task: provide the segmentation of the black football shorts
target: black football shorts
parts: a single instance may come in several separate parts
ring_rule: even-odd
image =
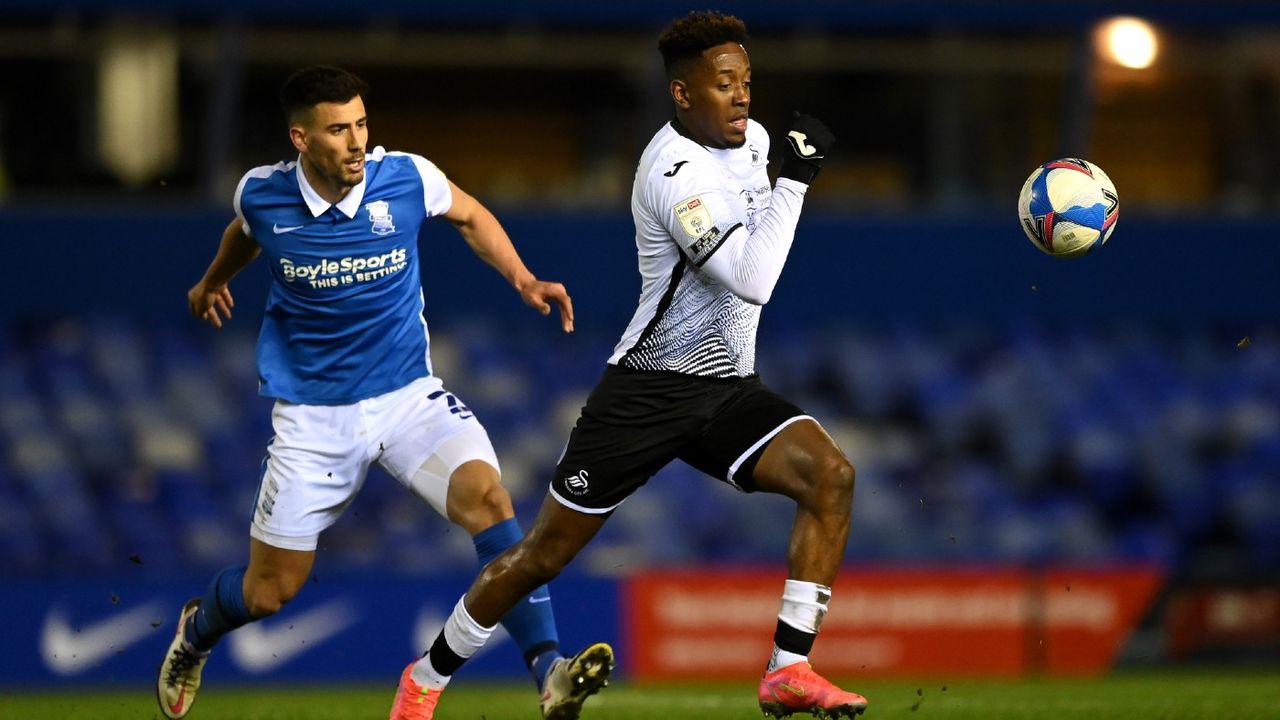
[[[671,460],[679,459],[746,492],[754,491],[753,470],[769,440],[793,421],[808,417],[800,408],[769,389],[755,375],[747,378],[709,378],[669,372],[641,371],[609,365],[590,395],[570,436],[549,488],[562,504],[593,515],[611,511]]]

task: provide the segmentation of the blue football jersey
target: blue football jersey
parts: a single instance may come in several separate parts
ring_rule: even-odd
[[[453,199],[445,176],[424,157],[376,148],[366,156],[364,180],[335,205],[325,201],[309,184],[298,161],[254,168],[244,175],[235,194],[235,208],[245,230],[260,245],[273,275],[257,347],[260,394],[302,404],[343,405],[398,389],[431,372],[417,248],[418,233],[425,219],[448,212]]]

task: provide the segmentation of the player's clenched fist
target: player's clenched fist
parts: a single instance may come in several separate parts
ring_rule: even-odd
[[[823,122],[809,115],[795,112],[786,135],[787,146],[782,155],[779,176],[803,183],[810,184],[819,172],[823,160],[835,142],[834,136]]]

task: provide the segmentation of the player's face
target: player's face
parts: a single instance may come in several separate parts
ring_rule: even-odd
[[[291,127],[291,135],[297,148],[323,183],[331,190],[341,194],[363,181],[365,170],[365,151],[368,139],[367,116],[362,98],[358,96],[345,103],[320,103],[304,116],[303,121]]]
[[[751,99],[751,68],[747,52],[740,44],[731,42],[715,46],[704,51],[683,82],[679,80],[672,82],[672,92],[680,112],[681,121],[693,136],[704,145],[721,148],[742,146],[746,140],[748,110]]]

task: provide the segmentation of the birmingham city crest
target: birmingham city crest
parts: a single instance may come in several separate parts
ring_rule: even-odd
[[[385,201],[374,201],[365,205],[365,208],[368,212],[372,225],[371,229],[374,234],[381,235],[387,235],[396,231],[393,223],[393,218],[389,211],[389,203]]]

